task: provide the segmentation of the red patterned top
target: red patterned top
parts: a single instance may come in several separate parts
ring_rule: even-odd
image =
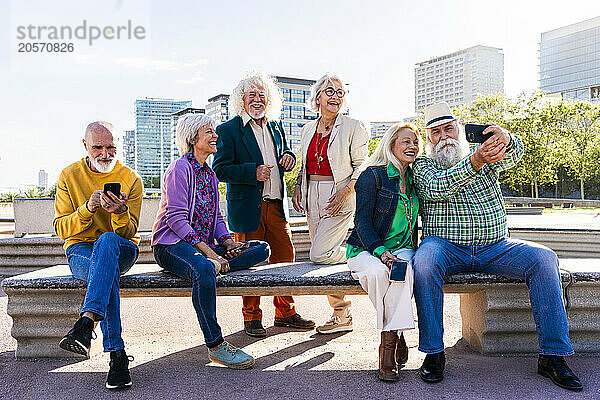
[[[205,242],[209,247],[214,248],[215,243],[208,243],[208,238],[218,205],[216,201],[216,195],[213,188],[213,181],[216,177],[214,172],[206,163],[200,164],[190,152],[185,156],[191,164],[194,170],[196,187],[195,186],[196,199],[191,224],[193,231],[182,239],[191,245],[194,245],[200,242]],[[219,244],[231,237],[228,233],[216,239]]]
[[[309,146],[307,151],[306,170],[308,175],[314,175],[333,176],[333,174],[328,159],[327,152],[330,135],[320,139],[318,133],[315,132]]]

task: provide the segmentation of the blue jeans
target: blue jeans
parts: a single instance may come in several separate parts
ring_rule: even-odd
[[[216,277],[214,265],[201,253],[184,240],[172,245],[164,245],[158,244],[153,247],[154,256],[158,264],[166,270],[178,276],[192,281],[192,302],[202,331],[204,335],[206,346],[210,348],[217,346],[223,342],[221,329],[217,322],[216,311]],[[270,248],[266,242],[258,241],[249,241],[249,247],[236,257],[228,260],[231,271],[246,269],[266,260],[270,254]],[[219,255],[223,255],[226,250],[225,246],[219,245],[213,249]]]
[[[443,294],[444,276],[463,272],[483,272],[524,280],[529,289],[530,301],[537,330],[540,353],[546,355],[557,355],[564,356],[574,354],[570,344],[569,333],[565,309],[562,298],[562,289],[557,255],[551,250],[536,243],[513,239],[505,238],[494,244],[475,246],[458,245],[438,237],[428,236],[421,243],[413,259],[415,279],[414,295],[417,307],[419,331],[419,350],[429,354],[443,351]]]
[[[71,271],[74,277],[87,282],[87,291],[81,312],[92,312],[97,315],[97,319],[101,320],[100,325],[103,335],[103,343],[104,351],[116,351],[124,348],[124,343],[121,337],[122,330],[121,326],[120,313],[119,281],[120,275],[130,269],[137,259],[139,250],[137,246],[129,240],[123,238],[112,232],[105,232],[94,242],[86,242],[73,244],[66,249],[66,254]]]

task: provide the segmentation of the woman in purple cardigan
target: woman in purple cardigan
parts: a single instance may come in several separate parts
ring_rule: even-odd
[[[209,352],[210,360],[234,369],[248,369],[255,363],[252,356],[224,341],[216,316],[216,275],[230,270],[245,269],[266,260],[270,254],[268,243],[259,241],[234,242],[219,209],[218,181],[214,172],[206,162],[207,157],[216,152],[215,122],[211,117],[201,114],[189,114],[178,122],[176,130],[176,144],[182,156],[171,163],[164,174],[161,201],[153,228],[152,241],[153,253],[158,264],[167,271],[193,281],[192,300]]]

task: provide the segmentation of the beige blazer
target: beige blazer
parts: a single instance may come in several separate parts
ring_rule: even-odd
[[[360,167],[368,155],[368,148],[369,134],[362,123],[358,120],[342,115],[338,115],[335,124],[331,133],[327,150],[327,155],[333,174],[336,190],[340,189],[352,179],[357,179],[360,173]],[[301,149],[302,163],[296,184],[300,183],[301,193],[301,204],[305,211],[307,207],[308,181],[306,171],[306,160],[308,148],[316,130],[318,119],[311,121],[304,125],[301,131]],[[355,209],[356,203],[355,193],[351,194],[344,209],[348,208]]]

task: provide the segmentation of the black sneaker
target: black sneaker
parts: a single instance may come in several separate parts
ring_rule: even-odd
[[[124,349],[110,352],[110,367],[107,378],[106,384],[106,388],[111,389],[123,389],[132,386],[132,383],[129,370],[128,368],[129,362],[134,360],[133,356],[127,356]]]
[[[59,343],[60,347],[65,350],[86,356],[88,356],[94,329],[94,322],[92,319],[85,317],[80,317],[77,321],[72,329],[63,337]]]

